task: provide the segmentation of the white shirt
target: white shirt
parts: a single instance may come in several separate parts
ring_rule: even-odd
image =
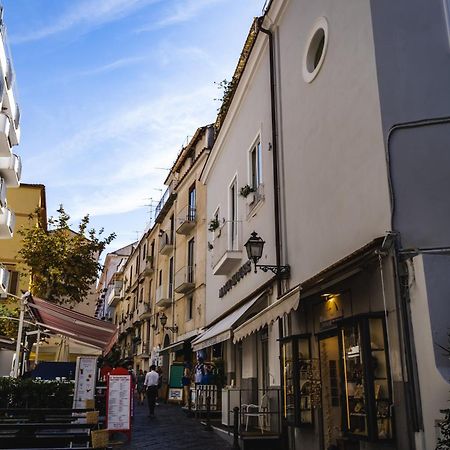
[[[156,371],[151,371],[147,373],[144,382],[144,386],[156,386],[158,385],[159,375]]]

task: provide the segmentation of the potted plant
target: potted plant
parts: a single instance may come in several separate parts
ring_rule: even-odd
[[[208,230],[211,232],[213,232],[219,228],[220,224],[219,220],[216,216],[215,218],[211,219],[208,226]]]
[[[240,191],[240,195],[245,198],[251,193],[255,192],[255,189],[247,184],[242,187],[241,187]]]

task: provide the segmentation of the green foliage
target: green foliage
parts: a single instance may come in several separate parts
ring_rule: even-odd
[[[222,105],[228,104],[231,100],[231,98],[234,86],[234,78],[230,81],[229,81],[225,79],[219,82],[214,82],[214,83],[221,92],[222,96],[213,100],[221,102],[221,107],[218,108],[218,112],[221,109]]]
[[[7,319],[0,319],[0,335],[15,339],[17,336],[18,325],[18,321]],[[3,304],[0,304],[0,317],[2,316],[18,318],[19,316],[19,307],[9,307]]]
[[[69,381],[62,382],[60,381],[53,381],[26,379],[17,379],[6,377],[0,379],[0,406],[12,408],[72,408],[73,391],[74,387],[73,382]]]
[[[115,234],[102,238],[103,228],[98,231],[89,227],[89,214],[81,219],[76,232],[71,230],[69,224],[70,217],[61,205],[57,211],[59,217],[49,217],[48,222],[48,227],[41,223],[36,227],[26,228],[19,231],[23,240],[23,245],[19,253],[28,267],[31,277],[31,292],[35,295],[56,303],[67,303],[72,304],[82,302],[90,290],[91,286],[96,280],[101,267],[98,262],[98,258],[107,245],[115,238]]]

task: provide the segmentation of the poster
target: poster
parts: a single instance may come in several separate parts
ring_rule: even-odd
[[[89,357],[77,357],[76,370],[73,404],[73,408],[78,409],[86,408],[86,400],[94,400],[95,396],[96,375],[97,363],[97,357]]]
[[[118,430],[125,431],[130,430],[131,426],[130,420],[131,410],[131,375],[109,375],[108,380],[107,403],[107,430]]]

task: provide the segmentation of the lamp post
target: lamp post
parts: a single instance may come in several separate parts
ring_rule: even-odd
[[[28,302],[29,292],[25,292],[20,299],[20,308],[19,323],[17,339],[16,346],[16,354],[14,362],[13,375],[14,378],[18,378],[19,372],[19,362],[21,346],[23,327],[24,323],[25,307]]]
[[[162,325],[163,329],[167,329],[173,332],[174,333],[178,333],[178,325],[177,327],[176,323],[174,327],[166,326],[167,322],[167,317],[165,313],[163,312],[162,312],[159,317],[161,325]]]
[[[283,279],[289,278],[290,274],[290,269],[289,265],[265,265],[257,264],[262,256],[265,242],[254,230],[250,237],[244,245],[246,249],[248,257],[254,264],[254,272],[257,273],[257,268],[259,268],[264,272],[270,271],[275,274],[278,278]]]

